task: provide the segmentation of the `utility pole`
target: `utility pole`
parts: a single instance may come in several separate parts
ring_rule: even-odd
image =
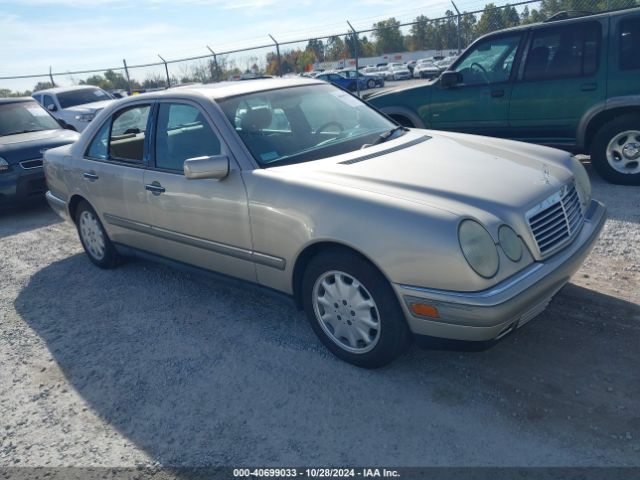
[[[359,98],[360,96],[360,81],[359,74],[360,76],[359,67],[359,59],[358,44],[359,40],[357,32],[347,19],[347,22],[353,33],[354,48],[356,73],[356,91]]]
[[[49,75],[52,87],[54,87],[56,86],[53,78],[52,72],[52,68],[50,65],[49,74]]]
[[[123,59],[123,63],[126,76],[128,85],[128,95],[131,95],[132,93],[131,83],[128,69],[126,61],[126,59]]]
[[[158,56],[162,61],[164,64],[166,74],[167,84],[167,88],[171,87],[170,77],[169,75],[168,66],[166,61],[162,56],[158,54]]]
[[[282,76],[281,55],[280,53],[279,44],[274,37],[270,34],[268,36],[270,37],[276,46],[277,54],[278,70],[278,74],[281,78]]]
[[[214,68],[215,77],[214,79],[212,75],[212,79],[215,83],[219,81],[219,76],[218,72],[219,72],[216,53],[207,45],[206,48],[211,52],[213,56]]]
[[[461,35],[460,30],[461,14],[459,10],[453,1],[454,0],[450,0],[453,6],[457,13],[457,50],[458,56],[461,52]]]

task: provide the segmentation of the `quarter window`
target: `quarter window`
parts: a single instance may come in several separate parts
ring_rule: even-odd
[[[539,80],[593,75],[597,71],[601,37],[601,27],[599,23],[591,22],[578,24],[567,27],[540,30],[534,33],[527,57],[524,73],[524,80]]]
[[[465,85],[478,85],[504,82],[509,80],[515,56],[521,36],[519,35],[504,36],[491,38],[482,41],[473,47],[460,63],[456,66],[455,71],[462,74],[462,83]]]
[[[640,55],[637,53],[640,48],[640,18],[633,18],[621,22],[619,45],[619,63],[620,69],[625,70],[637,69],[640,68]]]
[[[102,159],[104,160],[108,159],[108,144],[110,125],[109,121],[103,125],[92,141],[87,151],[86,156],[90,158],[98,159]]]
[[[185,160],[196,157],[217,155],[221,153],[221,145],[217,136],[213,131],[203,115],[198,109],[190,105],[182,104],[165,104],[160,105],[157,124],[155,154],[155,164],[156,168],[182,172]]]
[[[55,108],[55,102],[52,97],[48,95],[44,95],[43,98],[43,103],[44,107],[48,109],[52,104]]]
[[[150,109],[150,105],[140,105],[121,110],[114,115],[109,140],[109,145],[110,157],[115,159],[129,161],[142,162],[144,155],[144,147],[147,125]]]

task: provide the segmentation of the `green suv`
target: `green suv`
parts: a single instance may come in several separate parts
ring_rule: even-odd
[[[492,33],[478,39],[437,79],[426,84],[381,92],[367,97],[370,103],[402,124],[413,127],[456,131],[507,138],[552,146],[576,153],[590,154],[593,165],[603,178],[613,183],[640,185],[640,7],[627,10],[569,18],[569,14],[557,15],[543,23],[527,25]]]

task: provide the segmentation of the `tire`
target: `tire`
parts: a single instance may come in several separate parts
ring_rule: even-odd
[[[371,79],[367,81],[367,86],[370,90],[371,89],[375,88],[376,84],[375,80]]]
[[[85,252],[91,261],[97,266],[104,269],[114,268],[118,263],[118,255],[94,209],[85,201],[81,201],[78,206],[76,212],[75,221],[80,239]]]
[[[303,277],[302,286],[303,304],[305,312],[313,330],[328,350],[342,360],[357,366],[367,368],[377,368],[388,364],[401,354],[405,349],[412,337],[395,294],[386,278],[368,261],[349,251],[341,249],[333,249],[320,253],[309,262]]]
[[[601,177],[611,183],[623,185],[640,185],[640,114],[627,114],[614,119],[602,126],[595,135],[591,147],[591,160],[594,167]]]

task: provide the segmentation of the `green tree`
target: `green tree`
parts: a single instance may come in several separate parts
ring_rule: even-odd
[[[418,15],[414,21],[415,23],[411,26],[409,43],[410,45],[410,50],[423,50],[427,49],[429,36],[430,20],[424,15]]]
[[[325,50],[325,46],[322,40],[317,39],[313,39],[308,42],[305,50],[311,50],[315,56],[315,60],[320,62],[324,61]]]
[[[491,32],[505,28],[505,24],[503,16],[500,9],[496,8],[495,4],[489,2],[485,7],[476,28],[476,36],[480,36]],[[550,0],[555,1],[557,0]]]
[[[404,45],[402,32],[400,30],[400,22],[393,17],[386,20],[381,21],[374,24],[375,33],[377,49],[378,53],[389,53],[402,51]]]

